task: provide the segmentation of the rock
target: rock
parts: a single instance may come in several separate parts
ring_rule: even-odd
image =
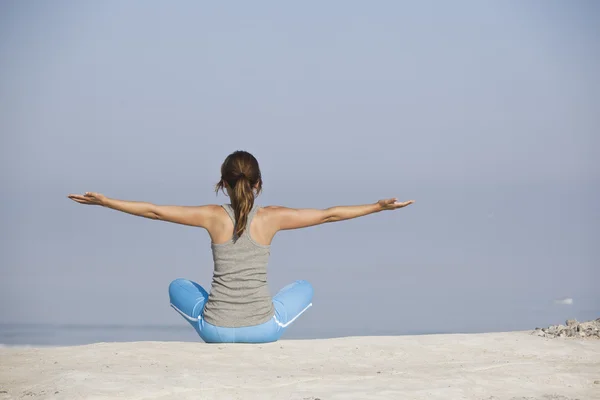
[[[539,337],[554,338],[583,338],[600,339],[600,318],[595,320],[580,323],[575,319],[570,319],[566,320],[566,325],[558,324],[560,325],[552,325],[546,328],[537,328],[532,333]]]

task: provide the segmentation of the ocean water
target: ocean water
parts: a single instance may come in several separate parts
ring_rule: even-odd
[[[580,321],[589,321],[600,317],[600,310],[594,298],[580,297],[573,304],[550,307],[542,300],[530,306],[517,308],[501,307],[491,308],[494,312],[478,313],[466,305],[445,318],[438,312],[430,311],[433,317],[428,319],[418,315],[412,318],[402,317],[401,311],[393,318],[381,319],[377,313],[362,313],[360,318],[351,318],[353,314],[349,311],[340,318],[325,323],[314,314],[307,314],[304,320],[293,324],[284,333],[281,340],[323,339],[352,336],[387,336],[433,334],[498,332],[502,331],[531,330],[535,328],[561,323],[568,319],[574,318]],[[195,330],[185,321],[175,324],[135,324],[101,323],[92,324],[74,323],[32,323],[0,322],[0,347],[20,347],[69,346],[105,342],[159,341],[202,342]],[[334,310],[323,310],[325,314],[334,312]]]
[[[48,347],[81,345],[103,342],[167,341],[202,342],[193,328],[187,324],[173,325],[110,325],[46,324],[12,324],[1,323],[0,328],[0,347]],[[311,334],[301,331],[286,331],[281,340],[327,338],[347,336],[330,332],[317,331]],[[399,332],[371,331],[367,334],[376,335],[390,335],[399,334]],[[405,334],[443,333],[441,332],[405,332]]]
[[[37,347],[50,346],[61,346],[80,345],[101,342],[150,341],[201,341],[195,331],[189,326],[183,324],[179,326],[157,325],[149,325],[145,326],[139,325],[128,326],[124,325],[87,325],[67,324],[63,325],[41,324],[0,324],[0,345],[5,347],[22,346],[33,346]]]

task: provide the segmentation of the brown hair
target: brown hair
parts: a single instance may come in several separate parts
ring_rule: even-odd
[[[221,178],[215,187],[215,191],[224,190],[226,182],[231,190],[231,203],[234,210],[236,223],[235,226],[235,236],[240,237],[246,228],[248,216],[254,204],[255,196],[254,190],[256,187],[256,195],[258,195],[262,189],[262,178],[258,162],[253,155],[245,151],[235,151],[226,158],[221,167]]]

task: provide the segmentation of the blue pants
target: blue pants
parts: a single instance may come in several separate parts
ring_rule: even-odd
[[[196,330],[201,338],[207,343],[264,343],[277,341],[290,324],[312,305],[313,289],[310,283],[302,280],[296,281],[283,288],[272,298],[276,314],[268,321],[259,325],[233,328],[215,326],[205,321],[202,317],[205,305],[208,299],[208,293],[198,284],[192,281],[184,279],[175,279],[169,286],[170,305],[185,318]]]

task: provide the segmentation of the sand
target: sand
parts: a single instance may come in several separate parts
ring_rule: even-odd
[[[439,335],[384,337],[357,337],[317,340],[287,341],[261,345],[230,344],[224,345],[172,342],[103,343],[82,346],[30,349],[0,348],[0,399],[206,399],[294,399],[305,400],[362,399],[437,399],[534,400],[600,399],[600,340],[540,338],[527,332]]]

